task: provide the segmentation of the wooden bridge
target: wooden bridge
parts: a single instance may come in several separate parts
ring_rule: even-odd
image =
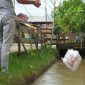
[[[85,33],[63,33],[61,34],[57,36],[55,36],[57,37],[52,40],[56,42],[53,43],[56,44],[56,49],[57,47],[59,54],[58,52],[59,55],[58,56],[59,58],[65,56],[66,53],[68,49],[73,49],[78,50],[81,56],[85,58],[84,55],[85,57]]]
[[[79,49],[80,50],[85,49],[85,33],[64,33],[56,37],[56,44],[59,49]]]

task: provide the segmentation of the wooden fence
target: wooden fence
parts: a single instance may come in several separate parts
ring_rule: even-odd
[[[22,45],[26,53],[27,51],[25,45],[26,43],[31,45],[34,44],[35,44],[36,49],[38,50],[39,46],[38,48],[38,44],[44,44],[50,42],[52,37],[52,29],[46,28],[44,28],[36,27],[27,23],[18,23],[16,29],[14,40],[15,41],[13,42],[18,44],[18,51],[20,54],[21,50],[21,45]]]

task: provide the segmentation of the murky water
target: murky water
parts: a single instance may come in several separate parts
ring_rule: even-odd
[[[85,85],[85,60],[81,60],[83,61],[81,62],[80,66],[76,72],[74,72],[68,69],[62,62],[63,61],[59,61],[55,63],[52,67],[47,70],[49,71],[47,71],[39,78],[34,82],[30,85]]]

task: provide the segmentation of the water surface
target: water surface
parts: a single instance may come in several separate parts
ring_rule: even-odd
[[[58,61],[50,68],[40,77],[34,82],[30,85],[85,85],[85,60],[82,60],[82,61],[77,71],[75,71],[75,72],[68,69],[62,62],[63,61]]]

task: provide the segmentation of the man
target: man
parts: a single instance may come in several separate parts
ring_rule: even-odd
[[[2,72],[8,72],[8,65],[9,67],[8,63],[9,57],[9,53],[11,46],[13,42],[14,33],[15,31],[15,21],[14,17],[15,19],[15,14],[12,2],[12,0],[0,0],[0,57],[1,61],[0,59],[1,63],[0,61],[1,65],[1,68]],[[26,4],[33,4],[37,7],[41,6],[40,5],[39,0],[34,0],[36,1],[32,0],[32,3],[31,0],[28,0],[28,3]]]
[[[15,14],[12,2],[12,0],[0,0],[0,51],[1,63],[0,61],[1,65],[1,68],[2,72],[7,72],[8,71],[8,67],[9,53],[11,46],[13,42],[13,40],[15,29],[15,19],[14,18]]]

